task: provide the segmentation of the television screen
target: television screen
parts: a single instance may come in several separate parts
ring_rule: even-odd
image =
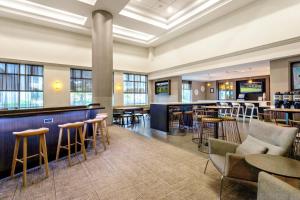
[[[155,94],[170,94],[170,81],[161,81],[159,82],[155,82]]]
[[[263,86],[262,82],[251,82],[253,83],[245,82],[241,82],[240,85],[240,93],[259,93],[263,92]]]
[[[292,90],[300,90],[300,63],[298,62],[296,63],[292,63]]]

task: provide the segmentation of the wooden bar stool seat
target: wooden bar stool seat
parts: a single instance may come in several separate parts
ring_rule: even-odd
[[[201,119],[200,125],[199,138],[198,149],[203,152],[206,153],[208,153],[208,138],[210,137],[219,138],[219,123],[223,122],[221,118],[217,118],[205,117]],[[223,129],[222,131],[222,135],[224,135],[223,133]]]
[[[42,158],[43,158],[45,166],[46,177],[50,176],[49,175],[48,158],[47,152],[46,139],[45,134],[49,132],[49,128],[40,128],[38,129],[32,129],[19,132],[14,132],[12,133],[16,136],[16,140],[14,150],[12,166],[11,172],[11,176],[14,176],[15,169],[17,161],[23,164],[23,186],[25,187],[27,184],[27,159],[39,156],[40,167],[42,163]],[[30,136],[38,136],[39,138],[39,153],[34,155],[28,156],[27,157],[27,153],[28,137],[32,137]],[[18,158],[18,155],[20,140],[23,139],[23,158],[21,159]]]
[[[103,120],[100,122],[100,126],[98,126],[99,131],[101,134],[103,138],[105,135],[108,145],[110,144],[110,137],[107,125],[107,121],[108,115],[107,113],[100,113],[102,114],[97,114],[96,118],[99,118]]]
[[[98,117],[100,118],[90,119],[85,121],[84,130],[84,140],[87,141],[92,141],[93,143],[93,149],[95,150],[95,154],[97,154],[96,143],[96,139],[99,134],[97,132],[98,129],[101,125],[103,121],[103,118]],[[92,129],[93,133],[92,138],[87,138],[86,133],[87,135],[87,125],[90,124],[92,125]],[[100,141],[101,141],[103,145],[105,150],[106,150],[106,145],[105,145],[103,132],[100,132],[101,136]]]
[[[84,122],[76,122],[74,123],[70,123],[59,125],[57,126],[60,128],[59,137],[58,143],[56,156],[56,160],[58,160],[61,147],[62,148],[68,150],[68,158],[69,166],[71,166],[71,146],[75,145],[75,156],[77,153],[77,145],[79,144],[81,147],[81,153],[83,154],[85,161],[86,159],[86,152],[84,142],[83,132]],[[67,129],[67,145],[61,145],[64,129]],[[71,144],[71,129],[75,129],[75,142]],[[79,133],[80,141],[81,142],[78,142],[78,135]]]

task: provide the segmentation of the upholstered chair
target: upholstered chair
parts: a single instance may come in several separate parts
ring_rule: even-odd
[[[220,199],[222,194],[223,179],[230,179],[237,180],[243,182],[257,182],[258,176],[259,171],[255,168],[249,165],[245,160],[245,155],[250,154],[263,154],[263,153],[282,156],[287,155],[293,143],[293,141],[297,133],[297,128],[281,127],[277,126],[273,124],[268,123],[257,120],[253,120],[250,124],[248,135],[246,139],[241,144],[237,144],[217,139],[209,138],[209,157],[204,170],[205,174],[207,166],[210,160],[216,168],[221,174],[221,178]]]
[[[277,178],[271,175],[264,172],[260,172],[259,174],[258,181],[258,185],[257,200],[300,200],[300,190]]]

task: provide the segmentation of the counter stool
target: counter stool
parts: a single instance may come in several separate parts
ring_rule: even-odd
[[[100,113],[102,114],[97,114],[96,118],[100,118],[101,120],[101,121],[98,127],[99,128],[99,132],[101,132],[103,138],[105,135],[108,145],[110,145],[110,137],[107,125],[107,121],[108,115],[107,113]],[[103,140],[104,142],[104,137]]]
[[[170,119],[171,123],[171,127],[173,128],[174,126],[174,122],[178,121],[178,128],[180,128],[180,126],[184,124],[183,121],[183,113],[180,111],[174,111],[176,112],[172,112],[171,115],[171,121]]]
[[[190,127],[192,130],[194,126],[193,122],[194,112],[192,111],[185,111],[184,114],[183,114],[187,121],[187,125],[189,129]]]
[[[208,118],[204,117],[203,119],[202,117],[200,129],[199,136],[198,150],[204,153],[208,153],[208,138],[212,136],[215,138],[224,137],[223,128],[221,136],[219,133],[219,123],[223,122],[221,118]]]
[[[238,119],[240,115],[240,111],[242,110],[243,115],[244,113],[244,107],[241,106],[240,103],[233,102],[232,105],[231,113],[230,116],[232,117],[236,117],[236,119]]]
[[[196,134],[197,134],[195,137],[195,133],[193,133],[192,138],[192,140],[193,142],[198,144],[199,142],[200,137],[199,139],[199,137],[200,127],[202,118],[206,117],[210,117],[207,115],[206,114],[205,109],[201,108],[198,108],[194,110],[195,114],[194,116],[195,124]]]
[[[245,103],[246,109],[245,107],[245,111],[243,117],[243,121],[244,123],[246,118],[250,118],[249,122],[251,123],[251,119],[252,121],[253,117],[257,117],[255,118],[259,119],[259,112],[258,107],[257,107],[252,103]],[[254,112],[255,110],[257,114],[255,115],[254,116]],[[250,111],[250,115],[247,114],[248,111]]]
[[[225,109],[220,109],[219,115],[224,117],[225,116],[229,115],[231,113],[231,109],[229,108],[223,108]],[[225,107],[229,107],[229,104],[225,102],[220,102],[220,106]]]
[[[59,125],[58,126],[60,129],[58,143],[56,156],[56,160],[58,160],[61,147],[62,148],[68,150],[68,162],[70,167],[71,165],[71,146],[75,145],[75,156],[77,153],[77,145],[78,143],[81,147],[81,152],[83,155],[85,160],[87,159],[86,154],[86,152],[84,142],[83,132],[84,122],[76,122],[74,123],[70,123]],[[63,135],[64,129],[67,129],[67,145],[62,146],[61,144]],[[71,129],[75,129],[75,142],[71,144],[71,140],[70,138],[71,133]],[[80,140],[80,142],[78,142],[77,134],[79,134]]]
[[[225,138],[223,138],[227,141],[236,143],[241,144],[241,139],[237,122],[237,119],[233,117],[225,117],[223,118],[222,119],[222,125],[223,133]]]
[[[97,133],[98,127],[102,125],[100,125],[102,121],[102,119],[100,118],[96,118],[94,119],[90,119],[85,121],[84,129],[84,133],[83,135],[84,141],[92,141],[93,145],[93,148],[95,152],[95,154],[97,154],[96,143],[96,139],[98,134]],[[92,125],[92,129],[93,133],[92,138],[87,138],[86,133],[87,135],[87,125],[90,124]],[[103,134],[101,131],[102,138],[101,136],[101,140],[105,150],[106,150],[106,146],[104,140]]]
[[[23,186],[25,187],[27,184],[27,159],[32,157],[39,156],[39,162],[41,167],[42,162],[42,158],[43,156],[45,167],[46,177],[50,176],[49,175],[48,158],[47,152],[46,139],[45,134],[49,132],[49,128],[41,128],[39,129],[35,129],[27,130],[20,132],[14,132],[12,133],[16,136],[16,140],[14,150],[12,166],[11,172],[11,176],[14,176],[15,169],[17,161],[23,164]],[[32,156],[27,156],[27,151],[28,137],[32,137],[30,136],[39,136],[39,154],[31,155]],[[23,140],[23,157],[22,159],[18,159],[18,153],[20,141],[22,138]]]

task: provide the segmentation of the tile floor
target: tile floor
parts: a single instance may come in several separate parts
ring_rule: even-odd
[[[81,156],[72,158],[73,166],[68,168],[66,159],[50,163],[51,176],[45,180],[43,169],[35,169],[29,172],[28,177],[28,185],[26,189],[22,188],[22,180],[21,176],[10,179],[0,181],[0,200],[26,200],[51,199],[64,200],[79,199],[122,200],[151,200],[149,199],[158,200],[209,200],[218,198],[220,175],[210,164],[206,176],[203,173],[207,155],[199,152],[196,145],[191,140],[192,134],[188,133],[184,136],[169,136],[161,132],[151,130],[147,122],[145,126],[141,125],[132,129],[126,129],[121,127],[115,126],[110,127],[111,139],[111,144],[105,152],[102,147],[98,146],[100,152],[95,156],[93,151],[89,149],[87,161],[83,161]],[[256,199],[256,188],[252,186],[237,184],[227,181],[224,188],[222,199]]]

